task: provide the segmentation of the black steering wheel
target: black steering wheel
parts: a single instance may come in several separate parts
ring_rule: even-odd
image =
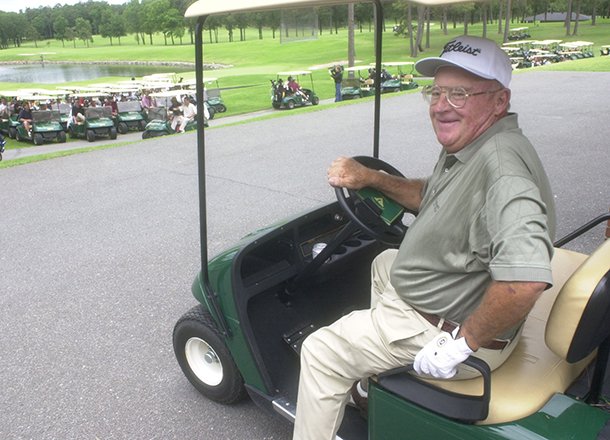
[[[382,243],[392,246],[399,246],[408,228],[401,222],[404,215],[404,209],[394,201],[378,191],[367,188],[357,191],[345,188],[335,188],[336,196],[339,204],[351,220],[361,229]],[[377,158],[365,156],[354,156],[354,160],[369,168],[382,171],[392,175],[404,177],[402,173],[389,164]]]

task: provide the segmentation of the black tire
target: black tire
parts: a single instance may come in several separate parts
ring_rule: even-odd
[[[144,131],[146,128],[146,126],[147,124],[145,120],[141,120],[139,123],[139,129],[140,131]]]
[[[33,136],[33,141],[34,145],[41,145],[44,143],[44,139],[42,135],[43,134],[35,133]]]
[[[281,107],[281,102],[275,101],[272,102],[272,107],[275,109],[280,109]]]
[[[311,99],[312,106],[313,104],[314,106],[319,104],[319,97],[315,96]]]
[[[16,139],[16,135],[17,131],[14,127],[9,127],[8,132],[8,134],[9,138],[14,139]]]
[[[185,376],[198,391],[210,399],[223,404],[232,404],[241,400],[247,395],[243,379],[210,314],[199,305],[192,308],[179,319],[174,328],[173,337],[174,351],[178,362]]]
[[[216,106],[216,110],[218,113],[222,113],[226,112],[227,109],[225,105],[224,104],[220,104]]]
[[[18,130],[16,130],[15,135],[15,140],[20,141],[22,141],[22,139],[21,135],[20,135]]]
[[[152,137],[151,132],[146,130],[142,132],[142,139],[148,139]]]
[[[88,142],[92,142],[95,141],[96,137],[95,132],[92,130],[87,130],[86,133],[86,138]]]
[[[295,108],[295,101],[293,100],[288,100],[286,104],[286,107],[291,110]]]
[[[110,139],[114,140],[117,139],[117,131],[115,127],[111,127],[109,131],[109,135]]]
[[[67,139],[66,133],[64,131],[60,131],[58,134],[58,141],[61,143],[65,143]]]
[[[121,134],[125,134],[128,132],[128,128],[127,124],[123,122],[119,122],[118,125],[118,132]]]

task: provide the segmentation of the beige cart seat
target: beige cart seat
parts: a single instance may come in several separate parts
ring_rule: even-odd
[[[557,248],[552,262],[554,285],[542,295],[526,320],[520,341],[508,360],[491,374],[491,393],[488,416],[478,424],[492,424],[513,421],[535,413],[556,393],[564,393],[595,356],[595,350],[610,332],[607,323],[608,306],[610,259],[610,240],[606,240],[591,256]],[[460,394],[477,396],[482,394],[484,380],[480,377],[468,380],[425,380],[427,384]],[[590,300],[601,290],[606,293],[605,299]],[[591,308],[599,310],[598,317],[590,320]],[[596,304],[598,300],[603,304]]]

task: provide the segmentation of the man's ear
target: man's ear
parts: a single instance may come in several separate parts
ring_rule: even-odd
[[[504,88],[497,93],[495,98],[496,110],[496,115],[500,115],[508,111],[510,104],[511,90],[507,88]]]

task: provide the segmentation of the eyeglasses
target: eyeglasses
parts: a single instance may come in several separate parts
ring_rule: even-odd
[[[422,95],[426,102],[432,105],[436,104],[440,99],[442,94],[445,93],[448,103],[453,107],[457,109],[464,107],[468,97],[478,95],[495,93],[504,89],[500,89],[489,91],[485,91],[473,93],[469,93],[462,87],[442,87],[434,85],[429,85],[422,88]]]

